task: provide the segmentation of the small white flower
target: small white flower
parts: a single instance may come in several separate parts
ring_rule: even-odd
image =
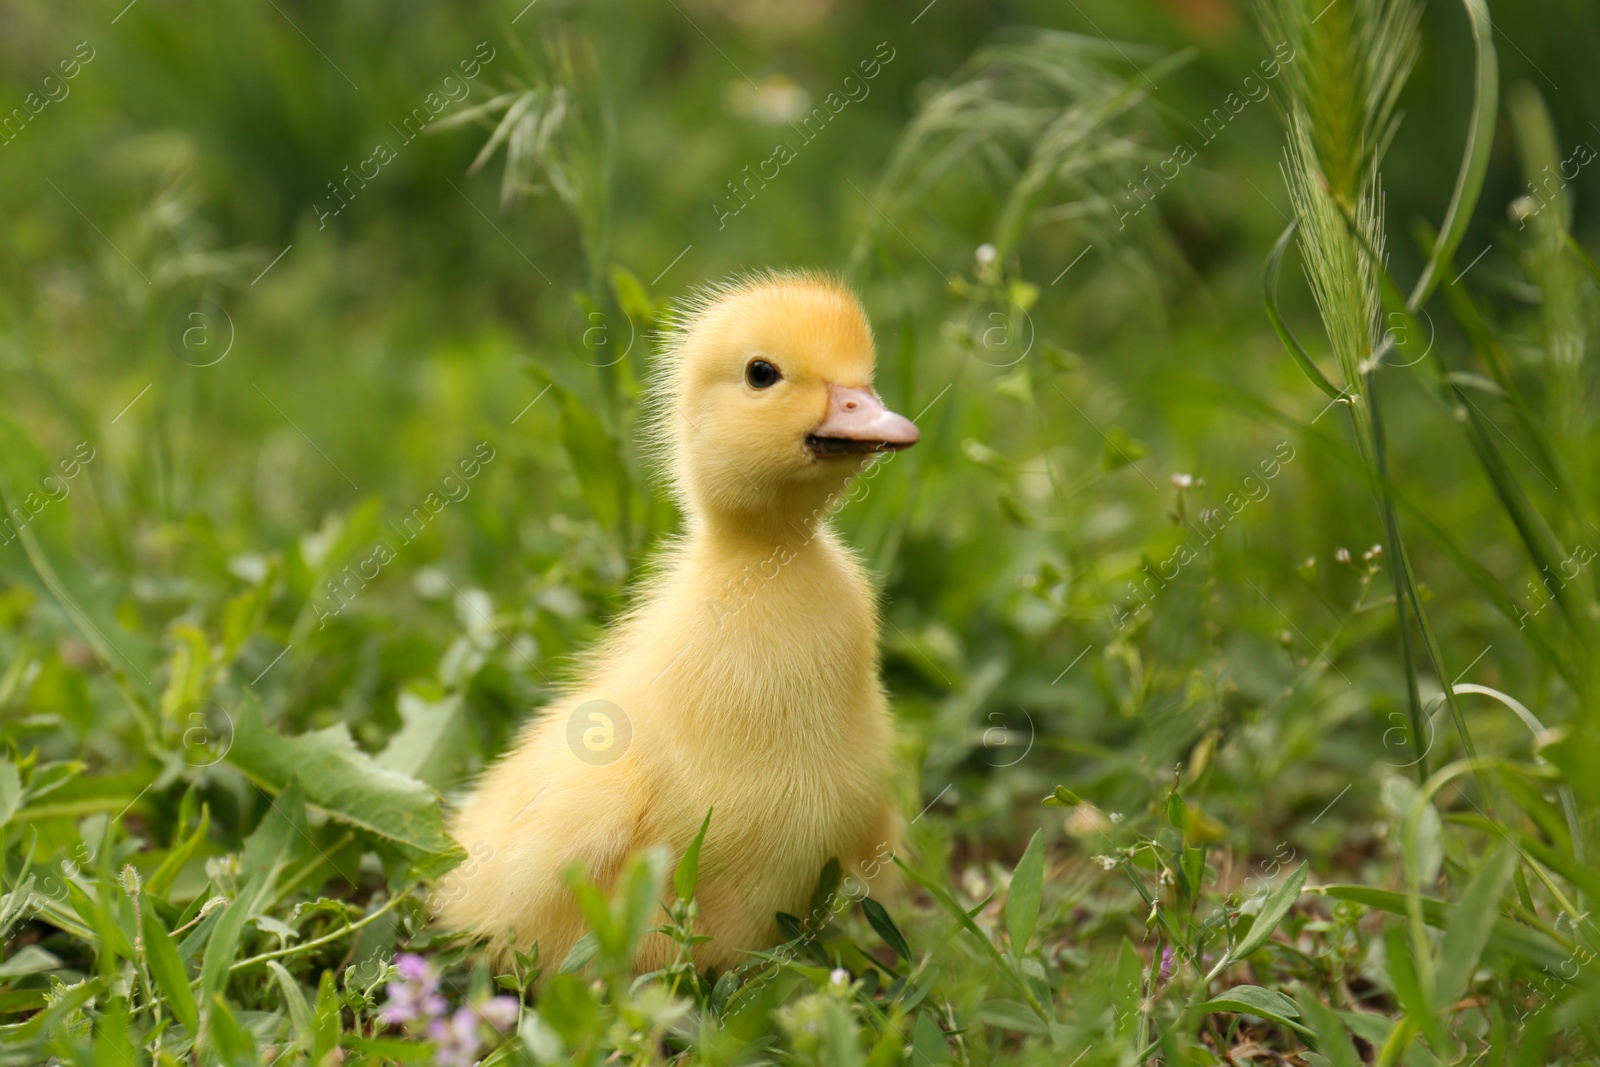
[[[1382,556],[1383,552],[1382,545],[1375,544],[1363,554],[1363,559],[1369,562]]]
[[[1123,818],[1122,813],[1116,812],[1110,812],[1108,817],[1113,824],[1121,822]]]
[[[1335,559],[1341,563],[1350,563],[1351,557],[1348,548],[1340,547],[1335,551]]]
[[[997,258],[997,251],[994,245],[990,243],[984,243],[975,250],[975,259],[980,266],[988,266],[995,262]]]
[[[843,968],[836,968],[830,974],[830,983],[837,987],[843,987],[849,984],[850,978],[849,972]]]
[[[1172,484],[1178,489],[1183,490],[1191,488],[1195,483],[1193,476],[1187,473],[1174,473],[1170,476]]]
[[[1114,857],[1107,855],[1097,855],[1092,857],[1093,861],[1104,870],[1111,871],[1117,866],[1117,861]]]

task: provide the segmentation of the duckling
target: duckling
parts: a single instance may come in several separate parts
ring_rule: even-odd
[[[826,518],[848,483],[880,453],[908,448],[920,439],[915,424],[887,408],[871,387],[876,353],[869,324],[857,297],[837,281],[815,274],[762,274],[709,290],[691,302],[670,332],[652,394],[652,440],[685,521],[631,606],[585,661],[574,684],[523,729],[511,752],[490,768],[450,821],[451,831],[471,857],[435,896],[439,921],[486,937],[495,960],[537,942],[548,970],[563,960],[585,927],[564,873],[575,866],[601,885],[611,885],[629,855],[658,844],[680,857],[712,811],[700,858],[696,931],[712,939],[695,947],[696,965],[724,970],[781,941],[774,915],[805,913],[819,872],[831,857],[867,890],[886,881],[903,823],[890,795],[892,723],[879,674],[877,605],[863,565]],[[670,961],[672,944],[654,933],[643,941],[634,964],[643,972]]]

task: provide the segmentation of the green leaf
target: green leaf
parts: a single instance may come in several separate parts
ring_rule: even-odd
[[[1014,870],[1004,910],[1004,918],[1013,954],[1019,957],[1025,951],[1036,924],[1041,902],[1044,866],[1044,850],[1041,830],[1034,833]]]
[[[213,996],[206,1016],[211,1037],[211,1047],[220,1054],[222,1061],[230,1067],[257,1067],[260,1059],[253,1037],[238,1022],[224,997],[220,993]]]
[[[21,797],[21,786],[19,773],[15,765],[8,760],[0,760],[0,825],[6,824],[20,807]]]
[[[1452,909],[1435,975],[1434,1005],[1445,1009],[1455,1003],[1470,986],[1473,973],[1493,931],[1499,904],[1518,862],[1517,854],[1509,843],[1502,843],[1489,857],[1464,890],[1459,904]]]
[[[145,881],[145,892],[164,899],[170,886],[202,842],[206,840],[210,825],[209,805],[202,805],[199,821],[194,831],[170,850],[153,873]]]
[[[9,956],[0,966],[0,980],[8,980],[62,967],[62,960],[51,952],[36,944],[29,944],[22,947]]]
[[[1308,873],[1309,861],[1303,861],[1288,878],[1268,894],[1250,929],[1237,945],[1230,950],[1227,957],[1233,960],[1242,960],[1265,944],[1276,927],[1297,900]]]
[[[231,664],[241,647],[260,630],[278,580],[280,565],[276,558],[268,562],[260,579],[256,584],[230,598],[225,605],[222,614],[222,662]]]
[[[303,840],[305,816],[302,794],[297,778],[291,777],[287,789],[275,802],[256,830],[246,842],[241,864],[242,887],[236,897],[220,911],[204,953],[201,972],[201,990],[204,1004],[218,1002],[226,987],[230,967],[234,962],[245,925],[256,913],[261,903],[269,898],[279,875],[294,853],[297,839]]]
[[[1042,805],[1049,806],[1074,807],[1082,803],[1081,799],[1074,793],[1063,786],[1057,785],[1051,795],[1044,798]]]
[[[314,1046],[315,1038],[312,1011],[298,983],[284,966],[276,960],[270,960],[266,965],[273,975],[282,992],[283,999],[288,1008],[291,1022],[298,1042],[303,1049],[309,1050]]]
[[[136,1064],[142,1062],[142,1054],[130,1059],[127,1051],[134,1046],[129,1037],[128,1003],[124,996],[113,996],[100,1005],[95,1027],[94,1053],[93,1064],[121,1063]]]
[[[1406,302],[1411,309],[1422,307],[1438,282],[1441,271],[1449,262],[1467,230],[1484,181],[1493,145],[1499,96],[1498,65],[1489,10],[1484,0],[1462,0],[1471,24],[1475,52],[1474,102],[1465,145],[1455,187],[1430,258]]]
[[[947,1039],[933,1013],[929,1011],[916,1012],[916,1020],[912,1027],[911,1044],[916,1054],[915,1061],[919,1064],[928,1064],[934,1067],[954,1062],[949,1050]]]
[[[635,324],[635,328],[641,331],[655,326],[658,315],[656,306],[647,293],[644,286],[632,272],[619,265],[612,268],[610,277],[613,293],[622,312]]]
[[[700,852],[714,808],[709,808],[698,832],[675,868],[673,879],[675,892],[679,900],[686,901],[692,900],[697,884]]]
[[[141,908],[141,933],[145,956],[151,975],[172,1013],[191,1035],[197,1032],[198,1025],[198,1009],[186,970],[168,931],[154,908],[148,902]]]
[[[991,998],[983,1001],[977,1014],[981,1021],[1004,1029],[1027,1034],[1040,1035],[1046,1033],[1046,1028],[1028,1006],[1019,1001],[1000,998]]]
[[[816,931],[828,923],[836,912],[837,894],[842,881],[841,867],[836,857],[830,857],[819,873],[818,880],[813,890],[807,915],[802,927],[814,938]]]
[[[1242,985],[1233,987],[1200,1005],[1203,1011],[1244,1012],[1281,1021],[1285,1021],[1299,1018],[1300,1012],[1294,1001],[1286,995],[1254,985]]]
[[[431,700],[409,689],[402,689],[397,697],[397,709],[402,725],[376,759],[378,766],[426,783],[437,790],[452,780],[456,771],[456,758],[466,744],[469,734],[465,731],[464,696],[460,693],[450,693],[437,700]]]
[[[384,838],[406,855],[413,865],[412,874],[418,879],[440,876],[458,863],[464,853],[445,831],[440,800],[433,790],[412,778],[384,768],[356,747],[344,723],[295,737],[285,737],[265,727],[255,704],[247,701],[239,710],[227,759],[258,784],[276,793],[296,774],[305,785],[305,799],[338,820]]]
[[[600,941],[594,931],[588,931],[576,941],[559,967],[557,973],[563,975],[570,974],[582,968],[598,954],[601,946]]]
[[[583,406],[573,396],[567,396],[562,408],[560,425],[563,444],[578,478],[583,497],[600,525],[608,530],[619,526],[626,489],[626,476],[616,443],[595,414]]]
[[[1569,953],[1544,934],[1503,917],[1496,917],[1493,922],[1487,945],[1491,949],[1539,965],[1554,968],[1561,966],[1569,957]],[[1317,887],[1313,892],[1354,902],[1402,917],[1408,916],[1407,895],[1398,892],[1366,886],[1347,884],[1333,884]],[[1420,900],[1425,924],[1442,929],[1450,912],[1447,902],[1423,896]]]
[[[1125,937],[1119,949],[1112,982],[1111,997],[1114,1013],[1114,1024],[1116,1035],[1126,1035],[1132,1031],[1139,1017],[1143,982],[1143,964],[1131,941]]]
[[[1363,1067],[1363,1062],[1343,1024],[1333,1010],[1314,998],[1307,998],[1304,1012],[1307,1025],[1316,1036],[1317,1049],[1335,1067]]]
[[[1267,258],[1263,280],[1263,298],[1269,320],[1280,340],[1306,378],[1331,398],[1337,399],[1344,394],[1323,373],[1314,360],[1289,330],[1281,313],[1277,292],[1282,259],[1298,228],[1299,220],[1292,220],[1282,231]]]
[[[1388,923],[1384,932],[1386,949],[1385,956],[1390,983],[1407,1020],[1423,1029],[1430,1043],[1437,1048],[1444,1048],[1446,1039],[1443,1028],[1434,1012],[1426,990],[1419,980],[1411,954],[1411,945],[1404,932],[1403,923]],[[1409,1043],[1415,1031],[1409,1028],[1391,1033],[1390,1039]]]
[[[319,1064],[327,1061],[329,1053],[338,1047],[342,1030],[341,1003],[335,983],[334,970],[322,971],[315,1003],[313,1022],[313,1040],[311,1048],[311,1062]]]
[[[861,898],[861,906],[870,925],[899,958],[909,963],[913,962],[913,956],[907,941],[885,908],[877,901],[869,896]]]
[[[977,925],[969,914],[943,885],[907,865],[898,857],[894,857],[895,864],[908,878],[928,891],[943,908],[959,923],[961,927],[974,937],[987,956],[1007,975],[1025,996],[1031,999],[1033,995],[1022,976],[1010,966],[991,940]],[[1030,1006],[1044,1019],[1043,1008],[1030,1002]]]

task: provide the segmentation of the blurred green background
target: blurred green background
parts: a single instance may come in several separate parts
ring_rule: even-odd
[[[1276,338],[1261,305],[1263,260],[1291,213],[1281,169],[1286,81],[1262,77],[1273,51],[1245,5],[1222,0],[1061,3],[670,0],[666,3],[110,2],[0,8],[0,306],[6,503],[13,508],[84,441],[94,457],[0,554],[0,707],[11,743],[86,764],[36,823],[59,846],[77,818],[130,803],[144,836],[165,841],[190,783],[212,805],[215,855],[235,847],[265,808],[258,790],[186,752],[184,708],[205,705],[209,745],[247,702],[285,734],[345,723],[364,750],[383,752],[413,701],[450,725],[412,770],[445,794],[463,785],[626,602],[628,584],[676,519],[636,448],[639,404],[665,308],[698,284],[769,266],[834,269],[859,287],[878,334],[880,391],[895,409],[920,414],[923,444],[883,468],[836,520],[883,581],[886,680],[903,730],[906,810],[934,805],[919,849],[972,899],[1038,826],[1063,826],[1037,799],[1063,781],[1093,804],[1052,850],[1074,939],[1122,922],[1117,904],[1087,906],[1098,814],[1142,810],[1181,773],[1241,866],[1288,838],[1324,879],[1384,882],[1392,864],[1376,783],[1415,762],[1385,560],[1361,558],[1383,533],[1343,410],[1307,384]],[[1391,272],[1410,280],[1425,261],[1412,227],[1444,212],[1470,114],[1473,43],[1459,7],[1431,2],[1384,175]],[[1385,377],[1393,476],[1414,506],[1404,520],[1446,530],[1515,602],[1532,609],[1534,572],[1452,423],[1401,370]],[[1549,110],[1560,158],[1600,142],[1600,8],[1586,0],[1492,3],[1503,86],[1536,90]],[[1577,699],[1448,558],[1420,533],[1411,548],[1450,665],[1564,723]],[[1500,122],[1479,208],[1449,274],[1509,326],[1509,349],[1528,351],[1539,306],[1510,204],[1529,184],[1510,122]],[[1268,460],[1292,455],[1256,498],[1125,626],[1149,575]],[[343,605],[329,590],[420,507],[437,514]],[[1526,752],[1528,733],[1511,715],[1472,706],[1480,750]],[[1593,248],[1600,165],[1566,183],[1578,243]],[[1286,315],[1302,339],[1316,334],[1315,310],[1293,256],[1280,282]],[[1417,344],[1465,353],[1464,333],[1435,302]],[[493,456],[469,482],[444,481],[483,442]],[[1516,449],[1530,493],[1543,494],[1537,463]],[[1050,122],[1084,101],[1094,105],[1068,130]],[[1036,188],[1029,162],[1059,152]],[[1455,744],[1442,716],[1434,762]]]

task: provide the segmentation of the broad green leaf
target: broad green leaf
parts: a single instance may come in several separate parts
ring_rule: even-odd
[[[62,963],[60,958],[37,944],[30,944],[22,947],[10,955],[0,966],[0,980],[8,980],[61,967]]]
[[[375,760],[379,766],[439,788],[455,777],[456,758],[463,750],[469,734],[465,731],[464,696],[460,693],[450,693],[435,702],[407,688],[398,694],[397,709],[402,725]]]
[[[1470,986],[1473,973],[1493,931],[1499,904],[1518,862],[1517,854],[1509,843],[1502,843],[1488,858],[1463,891],[1459,904],[1451,911],[1435,976],[1434,1005],[1445,1009],[1455,1003]]]
[[[913,962],[913,956],[909,946],[903,935],[887,911],[879,902],[869,896],[862,898],[861,905],[869,923],[889,947],[894,950],[898,957],[908,963]]]
[[[1014,870],[1004,910],[1004,918],[1013,954],[1019,958],[1026,949],[1036,924],[1041,902],[1044,866],[1044,850],[1041,830],[1034,833]]]
[[[1307,876],[1310,861],[1304,861],[1283,882],[1268,893],[1260,911],[1249,930],[1239,943],[1230,950],[1229,957],[1234,960],[1242,960],[1265,944],[1274,930],[1298,898]]]
[[[1254,985],[1234,986],[1199,1006],[1204,1011],[1244,1012],[1284,1021],[1299,1018],[1300,1012],[1294,1001],[1286,995]]]
[[[1047,1031],[1039,1018],[1028,1006],[1019,1001],[1001,998],[991,998],[983,1001],[978,1012],[980,1020],[1003,1029],[1034,1035],[1042,1035]]]
[[[417,878],[434,877],[452,868],[462,857],[461,849],[445,831],[440,801],[432,789],[410,777],[385,769],[356,747],[344,723],[295,737],[285,737],[264,726],[255,703],[248,702],[240,706],[227,759],[258,784],[273,792],[282,791],[292,776],[298,775],[305,788],[305,799],[338,820],[386,839],[412,860]]]
[[[171,1012],[192,1035],[198,1030],[198,1009],[187,972],[169,933],[153,906],[147,903],[141,910],[141,931],[146,963]]]
[[[1430,886],[1437,878],[1443,861],[1442,826],[1438,811],[1431,802],[1424,802],[1414,810],[1418,789],[1415,783],[1402,775],[1391,775],[1382,781],[1381,798],[1400,828],[1399,839],[1404,850],[1407,864],[1418,886]]]
[[[675,868],[673,879],[675,892],[679,900],[686,901],[692,899],[697,885],[700,853],[714,808],[709,808],[699,830]]]
[[[912,1027],[911,1040],[912,1049],[918,1054],[914,1057],[916,1064],[928,1064],[936,1067],[953,1062],[944,1032],[932,1013],[927,1011],[916,1012],[916,1020]]]
[[[563,975],[572,973],[582,968],[596,956],[600,949],[600,942],[594,931],[588,931],[576,941],[556,972]]]

